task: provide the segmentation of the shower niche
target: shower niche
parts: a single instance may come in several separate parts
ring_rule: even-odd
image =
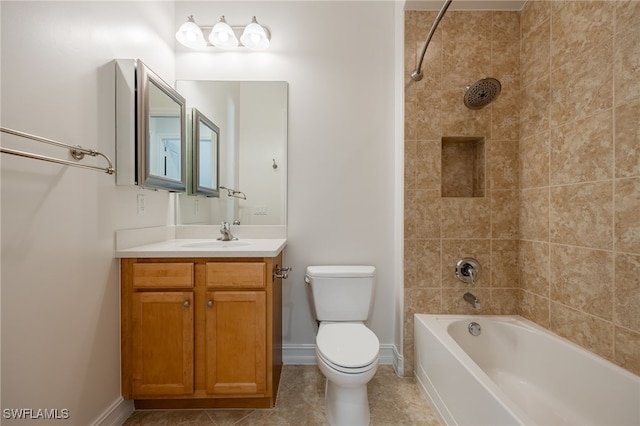
[[[441,197],[484,197],[485,193],[485,142],[484,137],[443,137],[441,145]]]

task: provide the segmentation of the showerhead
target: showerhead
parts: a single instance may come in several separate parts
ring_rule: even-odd
[[[485,78],[474,83],[468,87],[464,95],[464,105],[470,109],[479,109],[483,108],[495,100],[499,95],[501,91],[501,84],[497,79],[491,78]]]

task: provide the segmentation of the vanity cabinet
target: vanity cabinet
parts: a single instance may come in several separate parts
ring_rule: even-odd
[[[281,278],[274,278],[275,267],[282,265],[282,254],[274,258],[211,258],[171,259],[133,258],[121,259],[122,391],[124,399],[133,399],[137,408],[269,408],[275,405],[282,364]]]

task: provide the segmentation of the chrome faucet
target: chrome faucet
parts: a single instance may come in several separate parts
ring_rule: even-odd
[[[458,279],[468,284],[474,285],[478,279],[480,275],[481,271],[480,263],[475,259],[470,257],[466,257],[461,259],[456,263],[455,270],[455,274]]]
[[[238,238],[233,236],[231,232],[230,225],[228,222],[222,222],[220,230],[220,232],[222,235],[221,237],[217,238],[217,240],[224,241],[228,241],[237,240]]]
[[[470,304],[476,309],[480,309],[481,307],[481,303],[479,299],[474,295],[468,292],[463,295],[463,299]]]

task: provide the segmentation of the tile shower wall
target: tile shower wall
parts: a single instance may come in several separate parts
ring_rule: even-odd
[[[553,1],[529,0],[521,12],[447,12],[427,51],[424,80],[415,84],[409,77],[436,12],[407,11],[405,18],[405,97],[405,374],[413,374],[413,317],[414,312],[442,313],[470,313],[474,310],[460,299],[466,288],[451,275],[457,257],[469,255],[479,259],[484,268],[483,277],[472,291],[484,302],[481,313],[520,314],[635,373],[640,372],[640,1]],[[486,142],[487,191],[484,198],[440,198],[440,141],[443,136],[483,136]],[[504,92],[493,104],[481,111],[467,111],[462,102],[463,87],[487,75],[501,80]]]
[[[405,375],[413,372],[413,314],[417,312],[428,313],[478,313],[462,299],[469,287],[454,277],[454,266],[459,258],[469,256],[477,258],[482,266],[482,275],[471,290],[482,302],[481,314],[513,314],[518,312],[520,290],[518,280],[518,210],[519,180],[518,165],[519,139],[518,98],[520,91],[519,54],[520,16],[518,12],[472,12],[450,11],[445,14],[429,46],[423,67],[424,79],[416,83],[409,78],[437,12],[407,11],[405,17],[405,118],[405,313],[404,338]],[[484,197],[442,197],[441,185],[442,137],[484,138]],[[484,77],[494,77],[501,81],[502,93],[494,103],[484,109],[473,111],[464,106],[463,97],[466,87]]]
[[[558,334],[635,373],[640,373],[640,1],[528,1],[521,13],[521,81],[522,99],[520,119],[520,284],[522,289],[521,314]]]

